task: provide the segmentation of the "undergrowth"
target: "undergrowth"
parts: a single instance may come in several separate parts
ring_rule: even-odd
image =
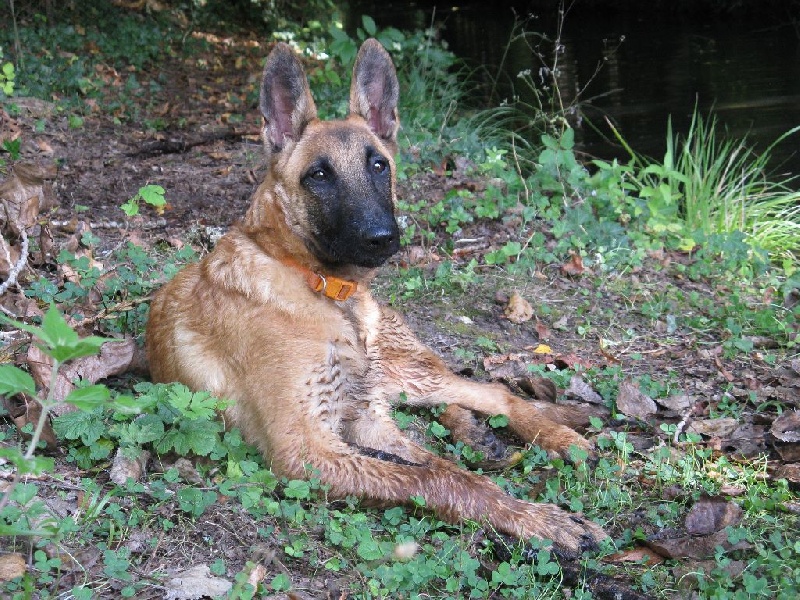
[[[701,443],[697,436],[663,423],[652,449],[638,450],[625,428],[592,422],[601,457],[596,465],[575,467],[550,458],[535,446],[520,448],[519,463],[490,476],[513,495],[560,504],[602,522],[620,549],[630,548],[659,530],[679,527],[688,506],[703,494],[718,494],[726,485],[742,488],[743,521],[726,532],[730,542],[748,542],[749,550],[717,550],[712,567],[678,576],[673,564],[618,566],[607,560],[611,547],[581,559],[581,578],[565,584],[561,565],[542,543],[510,544],[474,523],[447,525],[430,516],[420,498],[406,508],[364,509],[354,498],[331,502],[318,478],[291,482],[275,476],[256,451],[215,417],[226,401],[180,386],[125,380],[102,383],[79,382],[67,399],[57,402],[23,370],[5,363],[0,369],[0,392],[7,396],[23,393],[44,407],[37,421],[18,428],[10,418],[3,423],[1,455],[12,478],[0,501],[2,551],[26,556],[25,573],[3,583],[3,593],[16,598],[134,597],[157,590],[169,574],[166,562],[146,570],[175,530],[205,548],[211,574],[232,580],[229,598],[250,598],[301,589],[306,583],[292,568],[318,579],[342,578],[342,598],[591,597],[588,581],[596,572],[626,576],[634,588],[651,597],[673,597],[690,589],[701,598],[795,598],[800,587],[800,544],[797,540],[796,490],[767,476],[766,460],[735,461]],[[467,158],[464,176],[491,183],[479,189],[456,185],[440,198],[400,199],[404,243],[438,253],[443,260],[385,271],[380,291],[393,302],[442,303],[452,311],[469,308],[498,285],[521,287],[570,261],[580,282],[561,291],[568,300],[543,296],[535,311],[565,338],[596,340],[607,354],[645,334],[599,303],[609,297],[667,340],[685,335],[698,346],[721,345],[724,358],[751,359],[762,337],[773,344],[757,358],[769,364],[797,351],[799,307],[792,299],[800,283],[796,265],[796,215],[784,182],[771,185],[764,175],[765,155],[754,156],[737,142],[717,142],[714,120],[696,120],[688,137],[673,140],[662,163],[633,155],[629,163],[597,161],[588,166],[578,161],[564,106],[558,119],[543,117],[524,139],[497,128],[510,111],[458,113],[464,95],[457,59],[427,32],[379,31],[367,16],[354,40],[336,26],[311,28],[291,41],[313,61],[327,55],[308,70],[320,108],[332,106],[327,117],[344,114],[340,100],[355,49],[363,37],[376,36],[393,52],[401,81],[404,135],[399,177],[409,186],[444,160],[444,179],[452,175],[452,155]],[[99,350],[99,337],[81,338],[59,313],[106,336],[142,335],[150,293],[196,256],[191,249],[177,251],[126,244],[110,256],[103,271],[84,254],[62,251],[55,266],[75,273],[58,285],[47,271],[27,281],[24,292],[48,310],[41,322],[6,323],[27,334],[53,358],[52,379],[65,364]],[[161,52],[192,52],[165,23],[125,13],[108,36],[99,25],[52,24],[35,18],[19,31],[28,52],[24,71],[2,68],[5,95],[21,93],[59,100],[59,107],[81,112],[81,103],[103,95],[102,64],[126,73],[129,89],[160,84],[145,74]],[[575,375],[587,379],[613,416],[625,368],[611,360],[607,366],[530,369],[566,389]],[[413,429],[430,448],[472,468],[484,458],[472,449],[452,442],[434,412],[396,413],[400,428]],[[38,443],[45,422],[61,401],[78,408],[51,419],[64,453],[58,460],[76,475],[58,494],[65,499],[80,489],[76,512],[61,514],[44,496],[60,469]],[[243,514],[251,524],[234,543],[268,548],[270,573],[257,578],[257,563],[233,560],[213,535],[193,533],[209,522],[222,526]],[[470,319],[462,319],[464,346],[454,353],[484,375],[481,359],[507,350],[504,340],[477,335]],[[114,484],[105,475],[116,453],[133,462],[148,453],[156,458],[151,473]],[[658,400],[682,391],[669,372],[635,376],[638,387]],[[456,252],[459,242],[481,225],[501,226],[504,233],[464,259]],[[744,400],[725,395],[714,409],[724,417],[765,409],[753,395]],[[125,204],[130,215],[154,197],[161,203],[165,190],[144,189]],[[743,562],[744,568],[732,577],[730,562]],[[131,95],[127,115],[140,110]],[[502,430],[504,422],[487,418],[487,424]],[[653,279],[632,277],[647,268]],[[83,568],[93,559],[102,569]],[[682,493],[665,495],[675,485]]]

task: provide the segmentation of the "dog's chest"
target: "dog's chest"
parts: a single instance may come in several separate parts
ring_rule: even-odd
[[[308,405],[312,416],[321,424],[326,424],[333,432],[340,432],[343,422],[352,420],[368,405],[370,364],[366,344],[366,336],[358,323],[346,318],[339,329],[327,339],[322,350],[322,359],[310,374],[306,384]]]

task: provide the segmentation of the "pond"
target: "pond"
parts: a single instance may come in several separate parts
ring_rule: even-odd
[[[756,148],[763,149],[788,130],[800,124],[800,15],[781,12],[791,8],[792,2],[767,4],[762,12],[736,15],[679,14],[644,3],[624,3],[639,8],[623,10],[612,2],[595,2],[586,7],[577,2],[566,13],[560,35],[559,86],[565,103],[578,103],[580,109],[574,123],[580,149],[589,156],[628,158],[604,120],[607,116],[635,151],[659,158],[663,157],[668,116],[676,131],[687,131],[695,104],[703,116],[713,109],[720,122],[734,138],[746,137]],[[434,26],[456,54],[484,73],[484,80],[499,80],[497,99],[514,93],[510,87],[519,72],[529,70],[536,75],[542,66],[552,66],[552,43],[508,43],[516,24],[525,19],[525,29],[556,39],[559,24],[557,2],[520,4],[514,9],[504,2],[475,2],[458,4],[354,1],[345,6],[346,27],[354,29],[363,13],[373,16],[379,27],[392,26],[407,30]],[[774,149],[772,165],[778,174],[800,174],[800,132]],[[543,63],[536,50],[545,54]]]

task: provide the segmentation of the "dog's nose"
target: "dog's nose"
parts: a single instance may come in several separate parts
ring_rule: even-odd
[[[392,246],[395,240],[395,232],[388,228],[376,228],[369,231],[365,232],[364,241],[370,248],[376,251],[384,251]]]

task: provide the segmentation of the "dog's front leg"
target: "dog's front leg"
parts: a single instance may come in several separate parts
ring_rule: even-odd
[[[564,423],[575,423],[574,415],[566,408],[548,404],[528,402],[512,394],[502,384],[474,382],[453,374],[439,357],[419,341],[396,313],[383,308],[379,335],[375,337],[379,345],[380,362],[385,376],[395,388],[396,393],[402,392],[408,404],[414,406],[433,406],[443,403],[449,405],[442,417],[443,423],[459,437],[471,442],[476,428],[471,423],[471,415],[465,413],[464,409],[486,415],[504,415],[508,417],[509,428],[525,442],[535,443],[549,452],[568,458],[570,446],[575,446],[592,454],[592,444]]]
[[[419,448],[414,453],[414,458],[425,462],[413,463],[397,456],[387,456],[348,444],[329,432],[322,432],[311,422],[307,427],[308,435],[290,435],[279,439],[302,439],[301,447],[278,444],[273,446],[273,469],[289,477],[305,478],[312,474],[329,487],[329,495],[333,497],[357,496],[372,505],[390,506],[409,503],[412,497],[423,497],[426,506],[442,520],[453,523],[466,519],[486,523],[500,531],[526,540],[532,537],[552,540],[557,551],[572,557],[607,537],[600,527],[594,523],[550,505],[530,503],[510,497],[487,478],[458,468],[453,464]]]

